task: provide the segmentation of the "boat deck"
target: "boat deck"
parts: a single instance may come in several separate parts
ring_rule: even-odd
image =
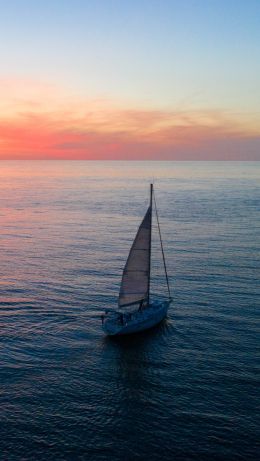
[[[167,314],[167,312],[170,302],[169,300],[165,301],[155,301],[150,304],[147,308],[130,313],[122,313],[115,311],[110,311],[104,316],[103,323],[103,328],[105,332],[109,335],[117,335],[128,334],[136,332],[145,330],[152,327],[161,321]]]

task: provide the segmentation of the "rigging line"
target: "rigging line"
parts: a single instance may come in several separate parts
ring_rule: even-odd
[[[164,266],[165,274],[167,285],[169,298],[171,298],[170,288],[169,283],[167,271],[166,264],[165,256],[163,246],[161,232],[160,227],[158,214],[156,202],[155,195],[154,193],[153,195],[155,207],[156,216],[157,220],[159,234],[161,247],[163,260]]]
[[[152,211],[153,189],[153,185],[151,182],[150,187],[150,206],[149,204],[150,212],[150,219],[149,232],[149,257],[148,278],[147,297],[147,306],[149,306],[150,300],[150,292],[151,272],[151,255],[152,235]]]

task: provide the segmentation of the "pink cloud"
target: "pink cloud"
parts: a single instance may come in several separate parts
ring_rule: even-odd
[[[5,82],[1,85],[0,94],[2,103],[0,111],[0,159],[49,159],[141,159],[193,160],[197,159],[246,160],[260,160],[260,134],[259,123],[240,117],[230,117],[226,111],[208,111],[202,110],[192,111],[148,110],[136,108],[124,108],[122,104],[101,100],[84,100],[77,96],[69,96],[49,85],[30,85],[26,82]]]

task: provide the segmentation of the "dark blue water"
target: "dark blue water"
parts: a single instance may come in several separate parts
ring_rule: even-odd
[[[259,305],[259,189],[260,163],[155,162],[51,162],[1,162],[0,167],[0,246],[1,410],[0,459],[5,461],[24,460],[98,460],[168,460],[257,460],[259,453],[258,415],[259,377],[259,330],[257,324]],[[100,314],[105,308],[116,305],[122,269],[136,230],[148,204],[149,182],[154,177],[170,279],[174,300],[167,319],[157,328],[145,333],[126,338],[112,339],[105,337],[101,329]],[[152,292],[164,294],[165,288],[155,228]]]

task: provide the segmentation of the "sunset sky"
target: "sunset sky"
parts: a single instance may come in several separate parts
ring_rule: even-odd
[[[260,0],[254,0],[65,0],[0,0],[0,159],[104,159],[227,160],[260,160]]]

